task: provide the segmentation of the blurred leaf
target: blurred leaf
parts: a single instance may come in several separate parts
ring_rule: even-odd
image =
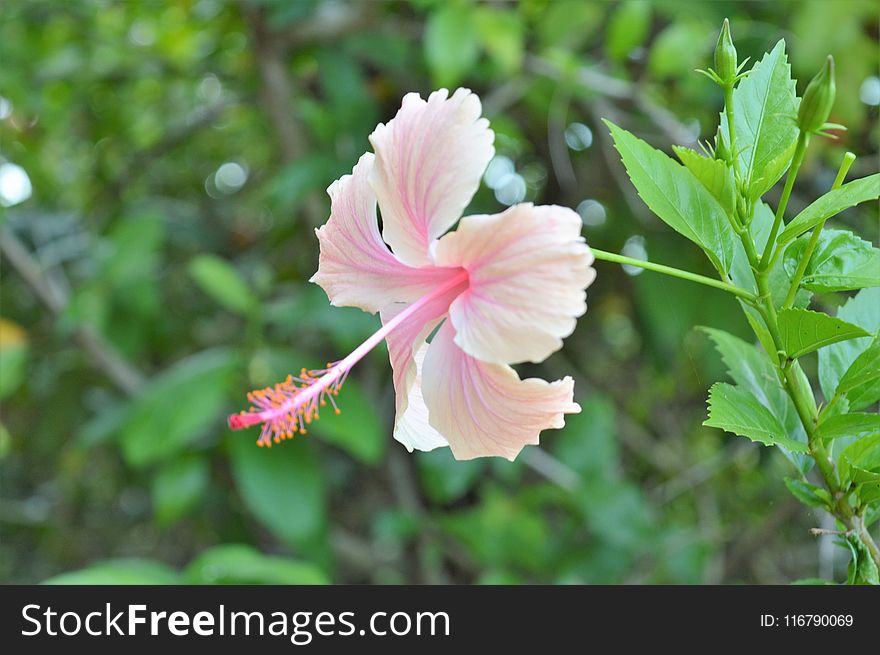
[[[114,287],[123,291],[142,280],[151,278],[158,264],[158,254],[164,234],[161,216],[148,214],[118,221],[108,236],[108,241],[112,244],[102,272],[102,278],[109,281]]]
[[[702,24],[690,20],[684,19],[669,24],[651,43],[648,65],[648,69],[652,75],[662,78],[667,78],[692,74],[693,70],[701,65],[707,52],[709,43],[707,39],[708,31]]]
[[[319,568],[312,564],[283,557],[264,555],[250,546],[233,544],[213,546],[199,555],[188,565],[183,573],[184,581],[188,584],[258,584],[313,585],[329,584],[329,580]]]
[[[139,559],[115,559],[93,564],[83,569],[61,574],[47,580],[42,584],[55,585],[168,585],[180,583],[177,572],[161,563],[149,560]]]
[[[309,437],[301,437],[275,448],[258,448],[249,436],[236,434],[229,443],[233,474],[241,497],[250,513],[281,540],[291,546],[298,547],[315,543],[325,530],[326,512],[326,490],[320,462],[312,446],[305,442]]]
[[[449,448],[439,448],[428,452],[420,452],[416,455],[416,461],[418,466],[422,485],[427,496],[433,501],[439,503],[452,503],[462,498],[474,487],[486,468],[486,460],[482,459],[463,460],[459,461],[455,460]]]
[[[786,486],[792,494],[796,498],[801,502],[809,506],[827,508],[831,506],[831,497],[828,491],[801,480],[786,477],[784,480]]]
[[[16,391],[24,380],[27,367],[29,350],[27,339],[27,334],[23,328],[14,322],[0,318],[0,399],[4,399]]]
[[[643,543],[645,534],[651,524],[651,513],[644,496],[636,485],[624,482],[602,482],[594,480],[587,480],[583,488],[577,493],[575,501],[584,514],[590,528],[596,534],[613,546],[630,550]]]
[[[606,10],[602,4],[585,2],[581,0],[555,0],[546,5],[540,14],[540,20],[537,26],[538,37],[542,47],[571,50],[576,52],[595,32],[601,21]]]
[[[642,199],[652,211],[672,228],[701,247],[719,270],[729,271],[732,263],[735,236],[721,206],[703,185],[698,182],[689,171],[660,151],[653,148],[637,137],[606,120],[616,147],[620,154],[629,176]]]
[[[817,292],[831,292],[880,286],[880,250],[848,231],[838,230],[822,230],[815,250],[805,270],[801,282],[801,286]],[[784,264],[790,279],[795,275],[811,237],[805,234],[785,249]]]
[[[859,355],[871,345],[872,339],[865,337],[834,344],[819,351],[819,381],[826,400],[830,400],[834,395],[840,380]],[[838,318],[860,327],[871,333],[880,332],[880,287],[862,290],[843,305],[837,312]]]
[[[164,460],[178,453],[200,435],[210,424],[220,424],[226,395],[237,359],[231,351],[218,349],[199,353],[179,361],[153,379],[134,401],[120,437],[124,456],[131,466],[140,467]]]
[[[301,334],[305,331],[312,332],[328,337],[340,352],[351,351],[379,327],[378,318],[354,307],[335,307],[330,304],[325,292],[317,285],[311,284],[298,289],[296,293],[267,304],[264,314],[265,320],[280,330],[285,330],[287,334]]]
[[[194,508],[201,500],[209,484],[209,470],[208,463],[203,457],[185,457],[168,463],[155,474],[151,483],[152,499],[157,521],[162,526],[172,525]]]
[[[90,448],[103,443],[119,435],[131,412],[131,402],[118,402],[104,404],[94,416],[80,427],[76,434],[77,443],[84,448]]]
[[[725,383],[715,383],[710,390],[709,401],[709,417],[702,425],[719,428],[764,444],[769,446],[780,445],[794,452],[809,453],[807,444],[789,438],[779,420],[748,391]]]
[[[480,504],[466,510],[440,516],[436,519],[442,529],[455,538],[480,562],[527,572],[541,571],[550,560],[554,545],[546,519],[541,512],[531,510],[518,499],[493,489],[486,494]]]
[[[782,346],[789,358],[794,359],[834,343],[871,335],[858,326],[820,312],[803,309],[787,308],[778,313],[778,322]]]
[[[880,174],[874,174],[869,176],[849,182],[839,188],[831,190],[813,202],[793,218],[778,237],[778,243],[783,244],[788,243],[807,231],[848,208],[862,203],[880,198]]]
[[[607,31],[605,50],[610,60],[623,61],[633,49],[643,44],[649,33],[652,15],[652,11],[650,3],[643,0],[626,0],[618,5],[611,17]]]
[[[552,445],[555,456],[566,465],[579,473],[584,480],[611,480],[619,477],[620,456],[614,406],[608,396],[596,395],[583,402],[581,413],[566,417],[566,424],[562,431],[553,439]]]
[[[503,73],[508,74],[514,73],[520,69],[524,55],[524,31],[522,23],[515,11],[507,9],[500,9],[489,6],[479,6],[475,9],[474,16],[480,39],[484,47]]]
[[[280,169],[268,183],[267,192],[269,199],[273,204],[278,212],[285,214],[296,210],[307,196],[313,192],[322,191],[326,187],[328,179],[332,179],[334,168],[334,160],[324,153],[316,153],[304,156]]]
[[[336,400],[340,408],[340,413],[336,414],[329,403],[321,410],[322,416],[321,420],[311,425],[310,429],[327,441],[345,450],[355,458],[367,464],[374,465],[379,462],[384,454],[390,435],[386,433],[378,417],[375,406],[356,382],[349,379]]]
[[[237,313],[245,315],[253,311],[256,305],[256,298],[236,269],[229,262],[213,255],[198,255],[190,261],[188,269],[191,276],[202,290],[225,308]]]
[[[426,24],[424,39],[425,58],[430,69],[436,86],[441,87],[452,87],[465,77],[476,62],[478,54],[478,36],[471,6],[454,3],[449,3],[440,6],[431,13]]]
[[[772,50],[753,66],[748,76],[738,84],[733,93],[734,125],[740,168],[750,199],[758,199],[783,175],[791,160],[798,137],[798,130],[794,120],[798,107],[798,101],[785,49],[785,42],[781,39]],[[722,115],[721,130],[729,144],[730,138],[726,119]]]

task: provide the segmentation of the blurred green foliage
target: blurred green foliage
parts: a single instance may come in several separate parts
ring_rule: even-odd
[[[17,0],[0,5],[0,222],[4,241],[0,315],[0,580],[11,582],[557,582],[624,583],[777,582],[806,577],[845,578],[840,555],[806,533],[822,516],[806,516],[778,480],[792,470],[780,456],[702,426],[707,381],[723,378],[724,366],[697,323],[749,335],[735,303],[721,293],[651,274],[633,275],[602,263],[577,332],[542,367],[521,367],[550,379],[572,373],[583,412],[515,461],[454,461],[446,450],[408,455],[391,437],[393,399],[387,354],[380,348],[358,366],[340,399],[344,413],[323,418],[309,435],[268,451],[253,446],[254,435],[227,432],[224,415],[244,405],[243,392],[343,355],[373,330],[378,320],[354,309],[335,309],[308,280],[318,263],[314,228],[328,217],[327,184],[351,169],[377,122],[390,120],[405,93],[461,84],[479,92],[496,134],[497,155],[470,210],[491,213],[522,199],[573,206],[584,216],[586,240],[594,246],[709,273],[696,248],[664,227],[633,195],[600,118],[606,117],[662,147],[709,138],[722,103],[716,88],[692,70],[708,65],[721,19],[730,17],[741,58],[759,55],[784,36],[796,78],[807,81],[831,52],[837,60],[838,99],[830,120],[849,126],[838,140],[814,144],[790,203],[795,210],[829,187],[844,149],[876,157],[878,139],[877,8],[873,2],[592,2],[577,0],[358,2],[306,0],[130,2]],[[839,221],[876,242],[876,216],[867,210],[843,213]],[[9,254],[17,243],[31,269]],[[26,171],[25,187],[10,166]]]

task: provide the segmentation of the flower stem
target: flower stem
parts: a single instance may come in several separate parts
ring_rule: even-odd
[[[613,253],[591,248],[596,259],[614,263],[630,265],[701,284],[723,290],[752,302],[756,302],[756,297],[750,292],[737,286],[718,280],[672,267],[643,260],[636,259]]]
[[[825,485],[832,497],[831,513],[860,539],[876,564],[880,567],[880,550],[864,524],[863,518],[854,511],[849,503],[847,491],[840,488],[834,466],[821,440],[817,437],[815,429],[818,419],[812,392],[809,388],[804,389],[798,371],[798,360],[780,356],[780,363],[777,368],[784,389],[792,401],[807,436],[809,449]],[[744,233],[741,237],[752,267],[759,294],[760,305],[758,309],[767,327],[777,351],[783,353],[782,341],[778,326],[777,311],[773,303],[769,285],[769,271],[760,269],[757,265],[757,255],[750,236]]]
[[[809,242],[804,252],[796,272],[793,278],[787,295],[782,308],[787,308],[792,306],[804,274],[815,250],[826,221],[823,221],[814,228]],[[840,188],[846,175],[856,158],[855,154],[851,152],[847,152],[841,165],[831,190]]]
[[[801,130],[799,134],[794,155],[790,166],[771,230],[760,262],[760,268],[764,270],[768,269],[772,252],[774,248],[777,234],[783,221],[784,213],[796,178],[804,157],[810,134]]]

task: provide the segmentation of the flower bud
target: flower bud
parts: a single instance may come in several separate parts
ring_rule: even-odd
[[[732,160],[730,150],[719,125],[715,138],[714,159],[726,162],[730,162]]]
[[[806,89],[798,111],[797,121],[800,129],[805,132],[810,133],[820,130],[829,117],[835,98],[836,90],[834,74],[834,60],[830,54],[826,60],[825,64],[816,76],[811,80]]]
[[[733,85],[736,79],[737,73],[737,53],[732,41],[728,19],[725,18],[716,46],[714,54],[714,70],[720,80],[723,86]]]

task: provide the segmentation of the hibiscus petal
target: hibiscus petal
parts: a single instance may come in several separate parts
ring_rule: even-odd
[[[331,214],[326,224],[316,230],[320,245],[319,268],[311,280],[324,288],[333,306],[355,306],[372,313],[393,302],[408,302],[433,289],[445,274],[431,268],[417,269],[401,263],[390,251],[379,234],[376,212],[376,197],[367,179],[374,164],[374,154],[366,153],[360,159],[350,175],[343,176],[327,189],[331,199]]]
[[[564,427],[564,413],[580,413],[580,406],[573,401],[573,380],[569,377],[553,382],[535,378],[521,380],[510,366],[486,363],[470,356],[454,343],[454,326],[447,320],[431,341],[422,369],[422,391],[429,414],[430,424],[447,439],[456,459],[469,459],[485,456],[500,456],[513,460],[525,445],[538,443],[541,430]]]
[[[431,93],[426,103],[417,93],[406,94],[396,116],[387,124],[380,124],[369,138],[377,157],[371,180],[377,194],[383,222],[383,237],[400,260],[411,265],[429,264],[428,244],[441,235],[458,220],[479,186],[481,176],[494,153],[494,136],[486,119],[480,118],[481,104],[478,97],[466,89],[458,89],[450,98],[446,89]]]
[[[562,339],[573,333],[577,317],[586,312],[585,289],[595,278],[592,253],[580,235],[582,221],[573,210],[557,206],[536,206],[526,203],[513,206],[501,214],[468,216],[462,219],[456,231],[446,235],[434,244],[434,260],[437,265],[464,267],[469,272],[470,286],[450,307],[450,316],[456,331],[455,341],[465,352],[484,361],[497,363],[540,362],[562,346]]]
[[[465,282],[432,300],[386,337],[393,374],[396,402],[394,437],[410,450],[431,450],[437,447],[448,445],[446,441],[428,422],[428,412],[421,393],[421,370],[427,347],[426,339],[446,313],[451,302],[464,288]],[[380,315],[384,324],[401,312],[407,305],[399,304],[383,309]]]

